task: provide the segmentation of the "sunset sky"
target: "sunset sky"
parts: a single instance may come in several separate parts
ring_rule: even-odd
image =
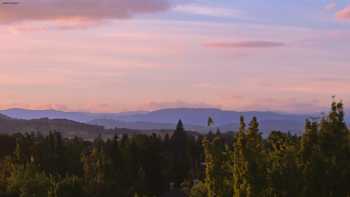
[[[343,100],[346,106],[350,106],[350,0],[344,0],[186,0],[17,0],[19,4],[5,4],[0,0],[0,109],[17,107],[35,109],[53,109],[71,111],[112,112],[142,110],[151,110],[172,107],[214,107],[233,110],[268,110],[290,112],[316,112],[327,108],[333,94]]]

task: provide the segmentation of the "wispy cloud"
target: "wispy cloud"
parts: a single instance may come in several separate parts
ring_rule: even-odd
[[[341,10],[336,13],[336,18],[339,20],[350,20],[350,5]]]
[[[0,23],[10,23],[26,21],[34,21],[53,20],[68,21],[72,20],[77,21],[97,21],[107,19],[112,19],[129,18],[137,14],[152,13],[166,10],[170,8],[170,4],[168,0],[106,0],[102,1],[90,0],[52,0],[48,1],[36,0],[26,0],[14,5],[0,5]]]
[[[63,20],[56,20],[44,22],[39,22],[19,23],[10,25],[8,28],[9,31],[14,34],[33,32],[47,31],[54,30],[61,30],[82,29],[86,29],[95,26],[97,26],[105,24],[105,23],[101,21],[97,21],[81,19],[75,18],[77,19]]]
[[[237,42],[217,42],[205,43],[204,45],[205,47],[214,48],[264,48],[281,47],[286,45],[286,44],[282,42],[266,41],[241,41]]]
[[[175,11],[187,14],[195,15],[199,15],[215,17],[240,17],[244,14],[239,10],[232,9],[221,7],[213,6],[198,4],[180,4],[182,5],[178,5],[172,9]]]
[[[326,11],[333,11],[337,8],[337,4],[335,0],[332,1],[327,4],[326,5],[324,8]]]

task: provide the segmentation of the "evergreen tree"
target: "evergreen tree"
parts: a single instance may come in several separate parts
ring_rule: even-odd
[[[297,160],[298,140],[295,140],[295,136],[277,131],[273,131],[269,136],[266,143],[266,153],[267,151],[266,159],[267,165],[265,165],[266,171],[266,184],[264,194],[265,196],[282,197],[291,197],[300,196],[301,192],[300,186],[303,184],[301,179],[301,175],[298,167]]]
[[[263,149],[262,144],[262,140],[261,136],[259,132],[259,125],[255,116],[250,123],[247,131],[243,116],[240,119],[240,128],[235,141],[233,150],[234,154],[233,172],[233,181],[234,185],[233,189],[235,197],[249,197],[260,196],[263,194],[264,184],[265,171]]]
[[[178,187],[189,175],[189,168],[191,165],[190,156],[188,150],[189,149],[188,142],[188,137],[186,132],[185,131],[184,126],[181,120],[179,120],[177,124],[176,129],[172,137],[171,138],[172,147],[173,163],[173,180]]]
[[[263,147],[262,139],[261,135],[259,131],[259,124],[256,117],[253,117],[253,118],[249,124],[249,128],[248,128],[246,137],[247,139],[247,146],[248,154],[247,160],[248,158],[249,187],[248,196],[261,196],[262,193],[265,185],[264,184],[266,174],[265,169],[265,157]]]
[[[322,185],[322,163],[322,157],[319,143],[319,139],[318,122],[311,122],[308,120],[306,120],[304,133],[301,139],[301,143],[299,152],[300,164],[299,164],[303,179],[303,196],[323,196],[322,192],[320,188]]]
[[[336,102],[334,101],[331,106],[331,110],[329,114],[321,120],[320,126],[319,137],[319,141],[320,145],[319,147],[322,157],[322,180],[321,191],[324,196],[346,196],[349,194],[349,190],[347,187],[350,176],[350,171],[348,166],[350,165],[349,158],[350,158],[349,149],[349,132],[347,128],[346,124],[344,120],[344,111],[342,102]]]
[[[241,116],[240,119],[240,127],[235,139],[233,151],[233,196],[236,197],[244,197],[248,196],[250,188],[249,182],[249,178],[248,159],[247,141],[246,132],[246,124],[245,124],[243,116]]]
[[[104,147],[104,143],[100,136],[94,141],[94,146],[91,151],[84,155],[83,154],[82,160],[83,164],[84,176],[85,180],[89,187],[89,192],[93,196],[107,196],[110,183],[113,174],[112,171],[112,164],[111,160],[106,153]]]
[[[224,196],[228,196],[228,190],[229,186],[226,181],[227,170],[226,165],[227,160],[227,155],[225,151],[225,146],[221,138],[216,136],[212,142],[210,142],[206,139],[203,140],[204,151],[205,155],[205,176],[206,174],[205,182],[206,188],[207,186],[208,197]]]

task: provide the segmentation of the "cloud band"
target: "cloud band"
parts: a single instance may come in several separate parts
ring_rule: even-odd
[[[97,21],[95,20],[128,18],[136,14],[152,13],[167,10],[170,6],[169,0],[23,0],[13,5],[0,4],[0,23],[10,23],[26,21],[55,20],[69,20],[71,19],[90,20]]]
[[[263,41],[241,41],[239,42],[216,42],[208,43],[204,44],[205,47],[214,48],[268,48],[277,47],[281,47],[285,45],[286,44],[281,42]]]

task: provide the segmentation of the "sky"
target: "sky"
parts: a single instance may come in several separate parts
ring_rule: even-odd
[[[212,0],[33,0],[18,0],[13,4],[6,4],[4,0],[0,0],[0,108],[52,109],[70,111],[109,112],[154,110],[163,108],[186,107],[205,107],[244,111],[251,110],[276,111],[296,113],[318,112],[328,108],[333,96],[344,101],[345,106],[350,105],[350,0]]]

